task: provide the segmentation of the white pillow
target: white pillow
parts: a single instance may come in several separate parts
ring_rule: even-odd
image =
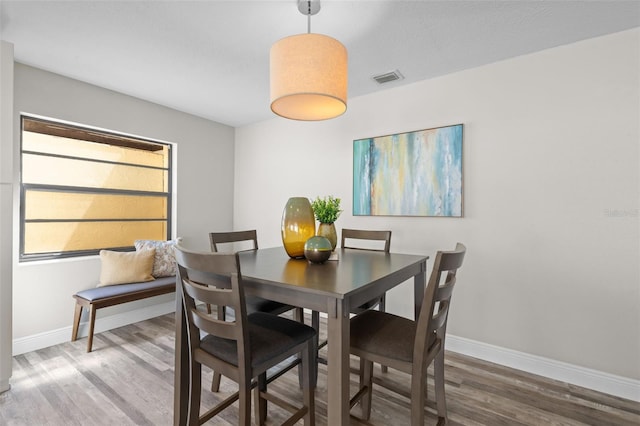
[[[170,276],[174,276],[176,273],[175,258],[173,248],[180,240],[180,238],[173,240],[164,241],[156,240],[137,240],[133,243],[137,251],[151,249],[155,249],[155,257],[152,274],[156,278]]]

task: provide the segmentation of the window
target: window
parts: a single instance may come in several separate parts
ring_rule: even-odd
[[[171,206],[171,145],[94,129],[22,116],[20,242],[20,261],[98,254],[100,249],[128,250],[132,248],[136,239],[166,240],[171,236],[170,210]]]

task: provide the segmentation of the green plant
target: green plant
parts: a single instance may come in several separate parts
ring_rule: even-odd
[[[316,220],[322,223],[334,223],[337,219],[342,211],[340,208],[340,198],[336,198],[331,196],[327,196],[323,198],[318,197],[311,203],[315,216]]]

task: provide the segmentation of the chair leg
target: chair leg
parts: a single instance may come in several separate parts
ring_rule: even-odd
[[[91,352],[92,351],[92,347],[94,332],[95,321],[96,315],[96,310],[93,305],[92,303],[89,308],[89,327],[87,345],[87,352]]]
[[[438,417],[444,419],[445,423],[447,420],[447,413],[445,391],[444,368],[444,348],[442,348],[435,357],[434,362],[435,395]]]
[[[312,381],[314,390],[317,384],[318,369],[319,355],[318,353],[320,348],[319,334],[320,336],[320,316],[318,311],[312,311],[312,322],[311,327],[316,331],[316,335],[314,339],[314,353],[312,354],[313,358],[313,365],[314,365]]]
[[[263,373],[258,376],[258,383],[254,391],[255,417],[257,425],[262,425],[266,422],[267,412],[267,400],[260,395],[260,392],[267,392],[267,386],[266,373]]]
[[[359,371],[358,369],[360,388],[364,387],[363,386],[363,384],[365,380],[365,376],[364,372],[365,366],[365,359],[361,357],[359,359]]]
[[[221,381],[221,375],[219,372],[215,371],[213,373],[213,377],[211,387],[211,391],[214,392],[219,392],[220,385]]]
[[[319,339],[320,317],[319,312],[317,311],[312,311],[312,322],[311,326],[313,327],[316,332],[316,336],[315,338],[317,342]]]
[[[311,349],[311,353],[310,355],[311,359],[310,363],[311,363],[310,369],[311,373],[310,383],[312,388],[315,389],[317,385],[318,371],[318,348],[316,339],[312,339],[310,345]],[[300,354],[302,362],[298,366],[298,371],[299,385],[300,389],[304,390],[304,373],[307,368],[303,354]]]
[[[360,358],[360,388],[366,387],[367,389],[360,402],[362,411],[362,420],[369,420],[371,412],[372,391],[373,379],[373,362],[364,358]]]
[[[311,375],[310,378],[310,383],[311,389],[315,391],[317,386],[318,372],[318,344],[317,340],[313,339],[310,344],[310,365],[309,370]]]
[[[317,347],[313,341],[310,341],[302,353],[303,376],[302,380],[303,386],[303,391],[304,405],[309,408],[304,418],[304,426],[310,426],[315,425],[315,389],[317,370],[316,356],[317,352]]]
[[[304,324],[304,312],[303,308],[298,308],[293,309],[293,314],[292,316],[294,321]],[[302,380],[303,373],[302,366],[300,363],[298,366],[298,373],[299,383],[300,389],[303,389],[303,378]]]
[[[240,380],[239,387],[239,398],[238,425],[243,426],[251,426],[251,377],[247,377],[244,379]]]
[[[421,374],[412,373],[411,382],[411,426],[424,426],[424,409],[427,396],[426,377],[427,376],[426,371],[421,371]]]
[[[220,385],[221,381],[221,375],[218,371],[213,371],[213,377],[211,387],[211,392],[219,392]],[[219,321],[226,321],[226,306],[217,306],[217,313]],[[207,308],[208,314],[211,314],[211,305],[207,303]]]
[[[382,312],[386,312],[386,293],[384,293],[381,297],[379,305],[379,311]],[[388,371],[388,367],[384,365],[381,365],[381,369],[382,373],[387,373]]]
[[[199,425],[201,390],[201,370],[202,368],[200,363],[191,361],[190,373],[190,384],[188,416],[188,423],[190,426]]]
[[[78,303],[76,303],[74,314],[73,326],[72,331],[72,335],[71,340],[72,342],[77,340],[77,338],[82,310],[82,306]]]

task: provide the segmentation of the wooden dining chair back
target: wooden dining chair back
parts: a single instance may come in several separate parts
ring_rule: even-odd
[[[251,389],[255,388],[256,419],[258,424],[264,424],[267,412],[267,399],[286,409],[292,409],[291,424],[303,418],[305,425],[314,425],[314,391],[311,380],[314,368],[312,361],[315,348],[315,331],[310,327],[292,320],[263,312],[247,313],[239,260],[237,253],[194,252],[177,245],[175,251],[179,284],[178,293],[183,307],[187,329],[187,338],[185,342],[189,346],[190,378],[188,421],[189,425],[198,425],[207,421],[235,402],[239,401],[238,425],[247,425],[251,424]],[[299,409],[267,392],[266,370],[297,354],[302,354],[301,359],[303,394],[304,405]],[[201,365],[206,365],[238,383],[238,391],[200,416],[201,384]],[[205,303],[233,308],[235,316],[234,321],[221,321],[197,306]]]
[[[388,230],[373,230],[351,229],[343,228],[341,234],[341,247],[351,249],[378,251],[389,253],[392,231]],[[386,307],[386,293],[373,299],[358,307],[352,309],[351,312],[356,314],[378,306],[380,311],[385,311]],[[379,248],[381,242],[383,248]]]
[[[427,397],[427,369],[430,364],[434,363],[434,371],[436,403],[438,417],[446,422],[447,418],[444,382],[444,352],[447,320],[453,289],[456,283],[457,272],[462,265],[467,248],[459,242],[453,251],[438,251],[424,296],[418,320],[414,321],[388,313],[370,310],[351,319],[351,353],[361,358],[360,388],[351,401],[352,407],[356,402],[361,401],[363,417],[366,421],[370,417],[373,379],[373,361],[410,374],[411,380],[411,426],[424,425],[424,407]],[[396,387],[390,390],[399,391]],[[387,387],[383,381],[381,385]]]
[[[214,252],[226,251],[229,252],[235,252],[238,250],[219,250],[222,248],[235,248],[233,245],[237,243],[242,243],[243,247],[250,247],[249,249],[258,249],[257,238],[257,234],[256,230],[248,230],[246,231],[218,232],[213,232],[209,233],[209,237],[211,249]],[[218,306],[217,309],[219,319],[224,320],[226,317],[226,310],[223,306]],[[212,391],[216,391],[219,384],[220,377],[216,375],[214,378],[214,383],[212,386]],[[208,313],[211,313],[211,305],[207,304],[206,307]]]
[[[247,230],[245,231],[215,232],[209,233],[211,248],[212,252],[220,252],[221,248],[229,248],[229,244],[249,242],[251,246],[248,250],[258,250],[257,234],[256,230]],[[269,300],[260,297],[248,295],[245,300],[248,313],[257,312],[266,312],[278,315],[295,309],[294,317],[301,322],[303,313],[301,308],[296,307],[278,302]],[[221,309],[219,312],[221,320],[225,318],[225,310]],[[238,252],[238,250],[234,250],[230,252]]]
[[[347,249],[352,249],[384,252],[389,254],[392,231],[388,230],[373,230],[353,229],[343,228],[341,231],[341,247]],[[381,311],[386,311],[386,293],[366,302],[362,305],[350,309],[351,313],[357,314],[376,307]],[[319,326],[320,319],[318,311],[312,311],[312,325],[319,333]],[[319,349],[327,345],[327,340],[321,342],[319,341],[317,345]],[[323,357],[318,357],[319,362],[323,363],[326,361]],[[387,371],[387,367],[383,365],[382,368],[383,373]]]
[[[245,231],[215,232],[209,233],[210,244],[212,252],[236,252],[237,244],[241,244],[243,248],[249,247],[248,250],[258,250],[257,234],[257,230],[247,230]],[[217,306],[218,317],[223,320],[226,318],[226,309],[220,306]],[[281,306],[275,304],[266,311],[272,311],[281,308]],[[211,306],[207,303],[207,312],[211,314]],[[259,306],[263,304],[264,298],[257,301]],[[248,302],[253,305],[254,300],[250,297]],[[215,383],[211,390],[216,391]],[[261,310],[259,309],[253,309],[251,305],[249,310]],[[287,312],[283,305],[282,312]],[[220,379],[215,377],[214,382]],[[225,250],[220,250],[224,248]]]
[[[391,231],[389,230],[373,230],[351,229],[343,228],[341,234],[341,247],[346,248],[351,248],[364,250],[383,251],[387,253],[390,251]],[[363,244],[363,241],[375,242],[372,244]],[[381,244],[383,248],[379,248]]]
[[[211,248],[212,252],[229,251],[237,252],[242,250],[237,250],[238,247],[249,250],[258,250],[257,231],[255,230],[245,230],[247,231],[213,232],[209,233]],[[220,250],[224,248],[228,249],[230,246],[234,250]]]
[[[257,230],[253,230],[218,232],[210,232],[209,235],[211,250],[214,252],[238,252],[238,246],[244,250],[258,250]],[[302,308],[297,307],[251,295],[245,296],[245,305],[248,313],[259,312],[263,312],[278,315],[294,310],[293,317],[298,321],[302,322],[303,314]],[[218,392],[221,379],[220,373],[216,370],[214,374],[211,389],[214,392]],[[217,306],[218,319],[225,320],[227,309],[223,306]],[[207,312],[211,314],[211,304],[206,304]],[[294,365],[292,364],[287,367],[291,369]]]

